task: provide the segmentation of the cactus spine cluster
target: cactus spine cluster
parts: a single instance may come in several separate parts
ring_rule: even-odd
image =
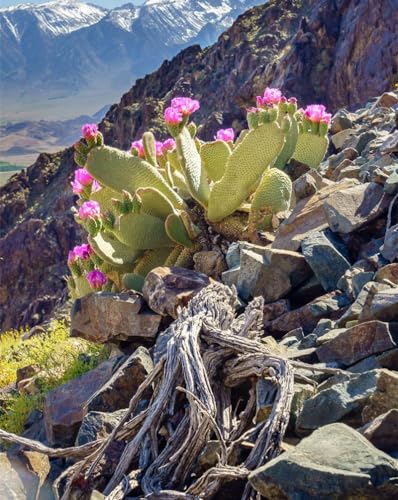
[[[72,184],[74,191],[80,195],[76,219],[88,231],[89,257],[71,253],[68,261],[72,275],[69,279],[69,286],[73,297],[79,297],[94,289],[120,290],[124,288],[140,290],[146,274],[155,267],[161,265],[190,266],[194,252],[200,250],[201,231],[191,209],[195,204],[200,207],[208,224],[229,239],[241,237],[243,232],[249,237],[258,230],[271,229],[274,215],[289,210],[292,190],[291,179],[283,170],[287,163],[293,158],[316,169],[324,157],[328,144],[327,134],[330,116],[321,105],[308,106],[306,110],[297,110],[296,99],[285,99],[278,89],[266,89],[264,96],[257,97],[257,107],[248,109],[248,130],[243,130],[235,143],[233,129],[220,130],[214,141],[205,142],[196,137],[196,126],[189,119],[190,115],[199,108],[199,102],[188,98],[176,98],[165,112],[166,124],[173,139],[158,143],[151,132],[144,133],[142,140],[133,142],[131,151],[127,152],[104,145],[102,136],[95,125],[84,125],[83,130],[84,140],[75,145],[75,161],[81,167]]]

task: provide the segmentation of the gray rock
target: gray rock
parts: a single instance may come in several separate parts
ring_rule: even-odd
[[[362,133],[359,137],[356,146],[356,150],[358,151],[359,155],[361,155],[363,151],[368,144],[370,142],[377,138],[377,133],[372,130],[370,130]]]
[[[314,232],[304,239],[301,245],[302,252],[307,262],[325,290],[326,291],[331,291],[335,289],[340,278],[351,265],[348,261],[338,250],[323,232]]]
[[[395,195],[398,191],[398,169],[391,173],[387,179],[384,184],[384,191],[389,195]]]
[[[328,342],[322,344],[317,350],[317,356],[321,362],[329,362],[333,361],[348,366],[353,364],[373,354],[377,354],[393,348],[397,346],[391,333],[389,324],[381,321],[368,321],[370,322],[360,323],[347,329],[340,330],[338,334]]]
[[[296,286],[303,282],[311,275],[311,271],[303,256],[296,252],[267,248],[263,248],[263,256],[251,250],[241,249],[241,263],[237,286],[239,295],[245,300],[262,294],[266,303],[270,303],[282,298]]]
[[[353,499],[369,500],[373,499],[386,500],[398,497],[398,485],[396,479],[398,475],[398,462],[376,448],[358,432],[343,424],[332,424],[315,431],[311,436],[304,439],[293,449],[288,451],[259,468],[250,473],[249,480],[252,486],[264,497],[270,499],[301,500],[330,500]]]
[[[317,184],[315,179],[309,171],[301,176],[293,182],[293,191],[297,202],[298,201],[312,195],[316,193],[317,189]]]
[[[343,130],[348,129],[352,127],[352,121],[349,117],[348,113],[346,110],[342,109],[337,112],[332,118],[331,125],[331,134],[335,134]]]
[[[319,321],[315,328],[313,332],[318,338],[321,337],[327,333],[334,328],[335,322],[329,319],[325,318],[320,320]]]
[[[374,295],[373,296],[369,306],[370,311],[368,316],[375,319],[379,319],[385,321],[394,322],[398,322],[398,288],[390,288],[392,289],[381,290]],[[365,319],[364,314],[362,317]]]
[[[131,340],[135,338],[148,339],[154,339],[158,332],[161,316],[145,309],[145,304],[141,296],[133,292],[116,294],[108,292],[90,293],[74,302],[71,313],[71,335],[95,342],[102,343],[113,341]]]
[[[381,248],[381,253],[384,258],[389,261],[392,262],[398,258],[398,224],[389,228],[386,232],[383,245]]]
[[[240,263],[240,246],[239,242],[232,242],[227,251],[227,253],[225,257],[227,263],[228,269],[232,269],[238,267]]]
[[[97,440],[109,436],[115,427],[117,426],[124,416],[127,410],[123,409],[110,413],[95,411],[91,411],[84,416],[84,417],[77,436],[75,445],[80,446]]]
[[[232,285],[237,286],[239,276],[240,272],[240,266],[237,266],[237,267],[229,269],[230,270],[224,271],[221,275],[221,281],[226,285],[231,287],[234,286]]]
[[[304,333],[302,328],[301,327],[293,330],[284,335],[280,341],[279,344],[286,346],[284,347],[289,347],[294,345],[301,341],[304,337]]]
[[[362,184],[332,193],[329,198],[325,200],[324,207],[329,226],[333,232],[346,233],[350,233],[361,227],[381,215],[387,210],[390,200],[389,196],[384,193],[383,187],[375,183]]]
[[[381,415],[380,415],[375,419],[357,430],[364,435],[371,443],[379,449],[388,452],[398,451],[398,409],[393,409]]]
[[[398,131],[396,131],[391,134],[385,139],[380,147],[380,152],[384,154],[389,153],[394,153],[398,151]]]

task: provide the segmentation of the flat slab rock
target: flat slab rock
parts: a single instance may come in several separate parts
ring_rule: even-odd
[[[376,448],[359,433],[353,429],[343,424],[332,424],[321,428],[308,437],[302,440],[295,448],[284,453],[263,466],[253,471],[249,476],[250,483],[260,494],[269,499],[275,499],[296,500],[300,499],[311,500],[327,500],[354,499],[369,500],[373,499],[382,500],[398,498],[398,484],[396,480],[398,473],[398,462]]]
[[[150,308],[157,313],[163,316],[170,316],[175,319],[177,318],[177,311],[178,307],[183,307],[202,289],[208,286],[213,281],[207,275],[194,271],[183,268],[175,267],[158,267],[149,272],[146,277],[143,288],[143,295]]]
[[[377,448],[386,452],[398,452],[398,409],[392,409],[389,411],[379,416],[358,430],[360,432]]]
[[[90,293],[74,302],[71,313],[71,335],[83,338],[98,343],[103,343],[115,340],[120,341],[130,340],[134,338],[154,339],[157,335],[161,318],[158,314],[146,310],[144,301],[141,296],[133,292],[116,294],[108,292]]]
[[[391,200],[391,197],[385,193],[381,185],[374,183],[367,183],[339,190],[330,195],[324,204],[324,208],[328,224],[332,231],[346,234],[354,231],[382,214],[386,211]]]

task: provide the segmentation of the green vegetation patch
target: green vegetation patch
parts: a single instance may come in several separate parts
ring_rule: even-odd
[[[0,335],[0,392],[4,392],[3,403],[0,402],[0,428],[13,433],[20,434],[23,430],[27,418],[30,412],[35,409],[42,410],[46,394],[51,390],[81,375],[94,368],[108,357],[109,353],[107,348],[81,339],[71,338],[68,329],[64,323],[59,321],[54,321],[50,326],[47,332],[24,341],[22,337],[25,331],[9,331]],[[34,390],[28,394],[14,390],[5,392],[4,389],[16,382],[18,369],[29,366],[30,365],[37,367],[37,373],[34,377]]]

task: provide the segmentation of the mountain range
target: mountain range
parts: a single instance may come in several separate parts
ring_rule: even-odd
[[[184,49],[170,61],[166,61],[154,72],[141,79],[110,108],[99,126],[107,144],[125,149],[146,130],[152,130],[159,140],[167,135],[162,120],[163,110],[174,96],[193,96],[201,101],[201,108],[195,115],[199,137],[210,141],[218,128],[234,127],[237,132],[244,126],[245,108],[253,105],[255,98],[267,86],[279,86],[287,97],[296,96],[301,104],[324,103],[332,113],[340,108],[357,106],[393,87],[397,83],[398,65],[398,13],[395,0],[271,0],[267,4],[252,8],[239,17],[230,29],[224,32],[215,44],[204,49],[197,45]],[[67,294],[64,276],[67,272],[66,262],[69,249],[82,240],[83,235],[70,210],[75,201],[70,185],[76,166],[73,159],[73,147],[52,154],[41,154],[32,166],[11,178],[0,190],[0,330],[39,323],[48,318],[66,302]]]
[[[0,9],[0,57],[1,77],[0,82],[3,100],[3,120],[21,121],[28,119],[71,119],[82,113],[92,114],[104,105],[113,101],[138,78],[153,70],[165,59],[173,56],[184,47],[197,43],[206,46],[214,42],[219,34],[232,24],[235,18],[251,6],[258,4],[262,0],[148,0],[138,7],[131,2],[111,10],[75,0],[60,0],[39,4],[26,4]]]

